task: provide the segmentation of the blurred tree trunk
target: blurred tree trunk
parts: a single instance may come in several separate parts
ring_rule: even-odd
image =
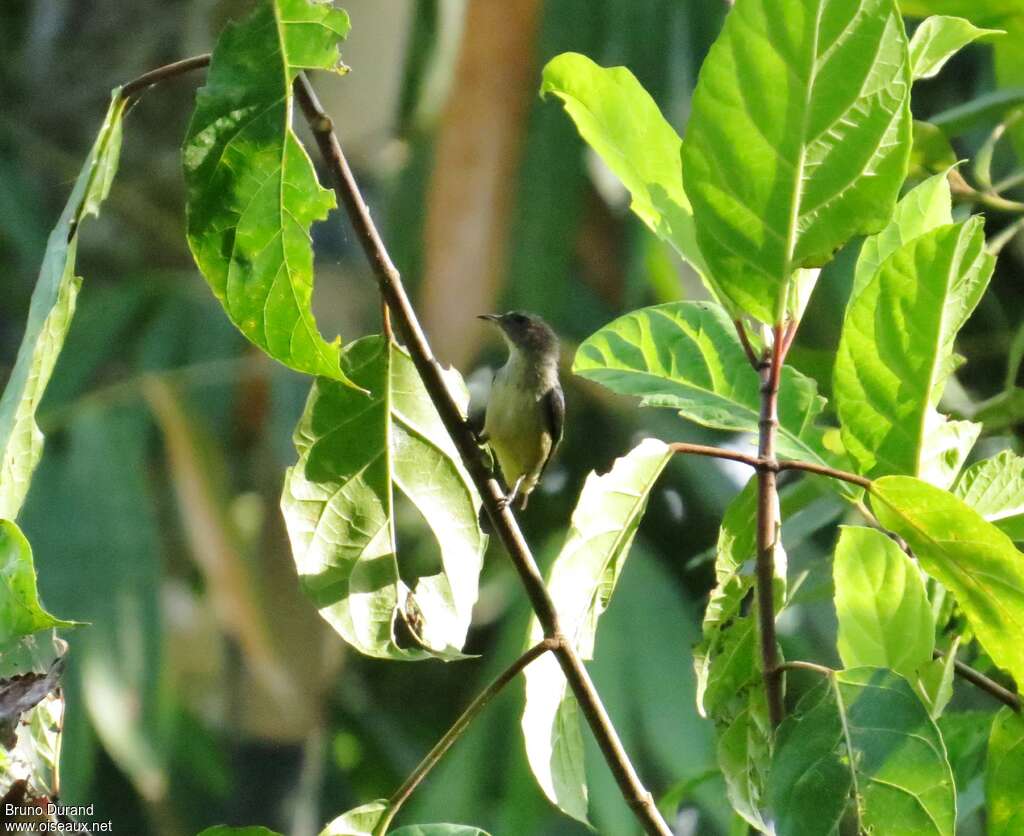
[[[435,162],[428,196],[425,229],[425,267],[420,304],[424,322],[438,357],[461,368],[473,358],[482,332],[474,315],[493,311],[500,300],[506,264],[506,240],[529,102],[538,85],[534,65],[534,47],[542,0],[487,1],[467,3],[465,27],[453,86],[438,131]]]

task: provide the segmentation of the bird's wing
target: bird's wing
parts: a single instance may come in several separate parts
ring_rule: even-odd
[[[565,412],[565,403],[563,391],[560,385],[556,384],[543,395],[541,400],[542,416],[545,430],[550,434],[552,441],[550,450],[541,469],[541,476],[554,455],[563,435]]]

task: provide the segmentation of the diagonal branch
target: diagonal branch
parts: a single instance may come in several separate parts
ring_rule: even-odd
[[[536,563],[505,500],[500,487],[489,470],[475,436],[449,390],[396,269],[375,226],[336,137],[330,117],[323,111],[305,75],[299,75],[295,83],[295,95],[330,171],[336,191],[349,216],[355,232],[377,278],[379,288],[430,397],[482,497],[483,504],[518,573],[546,637],[556,643],[553,651],[626,801],[648,834],[670,836],[671,832],[658,811],[652,797],[644,787],[626,753],[595,688],[577,652],[561,633],[558,616]]]

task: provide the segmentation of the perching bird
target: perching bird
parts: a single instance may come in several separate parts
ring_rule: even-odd
[[[488,314],[478,317],[498,325],[509,347],[508,361],[495,375],[487,405],[482,440],[490,443],[509,490],[504,502],[506,506],[519,499],[519,510],[526,509],[529,495],[536,486],[562,438],[565,409],[564,396],[558,377],[559,343],[554,332],[540,317],[520,312],[511,312],[501,315]]]

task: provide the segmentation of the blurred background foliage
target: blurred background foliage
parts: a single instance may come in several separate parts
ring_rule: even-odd
[[[60,790],[65,803],[91,804],[122,833],[191,834],[211,823],[260,823],[296,836],[314,833],[330,816],[393,790],[477,691],[521,650],[528,612],[516,578],[497,545],[489,553],[469,647],[481,659],[454,664],[378,662],[350,653],[300,594],[277,504],[283,472],[295,457],[290,438],[310,382],[270,362],[234,332],[196,271],[185,245],[179,152],[198,79],[190,76],[148,93],[127,118],[122,167],[105,211],[84,235],[78,266],[86,281],[75,320],[39,417],[48,445],[22,520],[34,548],[42,596],[51,612],[93,625],[72,632]],[[580,340],[628,308],[701,294],[694,276],[627,211],[628,196],[583,145],[559,105],[536,97],[542,63],[567,49],[631,69],[681,132],[699,65],[727,10],[715,0],[416,0],[349,0],[353,31],[344,53],[350,75],[315,79],[441,358],[463,370],[479,403],[503,352],[473,318],[478,313],[519,307],[544,314],[563,336],[566,364]],[[0,310],[0,380],[13,362],[45,241],[103,113],[110,88],[162,63],[209,50],[224,22],[247,11],[246,0],[6,0],[0,7],[0,265],[5,303]],[[727,833],[731,822],[713,763],[711,725],[695,714],[690,651],[713,574],[709,554],[723,507],[748,475],[715,460],[675,461],[660,482],[598,642],[594,676],[636,764],[683,833]],[[554,812],[529,776],[520,735],[521,685],[502,694],[407,806],[402,819],[472,822],[497,834],[581,834],[587,831]],[[541,560],[554,557],[586,472],[605,469],[641,436],[747,445],[683,423],[669,412],[639,411],[565,372],[569,419],[565,444],[522,523]],[[961,338],[968,361],[946,399],[954,413],[1001,408],[997,439],[982,439],[977,456],[1015,438],[1018,425],[1024,252],[1018,235],[1004,250],[992,288]],[[836,664],[829,555],[842,509],[808,483],[792,484],[784,538],[801,591],[779,625],[787,655]],[[354,338],[379,328],[375,284],[342,215],[316,227],[317,316],[325,334]],[[1021,55],[1003,48],[998,75],[990,46],[974,46],[955,58],[938,78],[915,87],[915,116],[926,119],[1020,80]],[[824,272],[793,357],[826,388],[857,243]],[[603,834],[633,833],[634,823],[597,753],[590,762],[593,822]],[[983,697],[958,687],[955,743],[968,749],[984,740]],[[968,125],[954,141],[958,157],[973,157],[1001,116],[996,111]],[[407,554],[427,548],[424,523],[405,508],[398,532]],[[962,831],[972,834],[981,793],[977,780],[961,797]],[[1013,174],[1018,163],[1006,143],[996,152],[994,179]],[[990,237],[1007,228],[1014,216],[994,212],[987,222]],[[809,683],[795,674],[791,693]]]

